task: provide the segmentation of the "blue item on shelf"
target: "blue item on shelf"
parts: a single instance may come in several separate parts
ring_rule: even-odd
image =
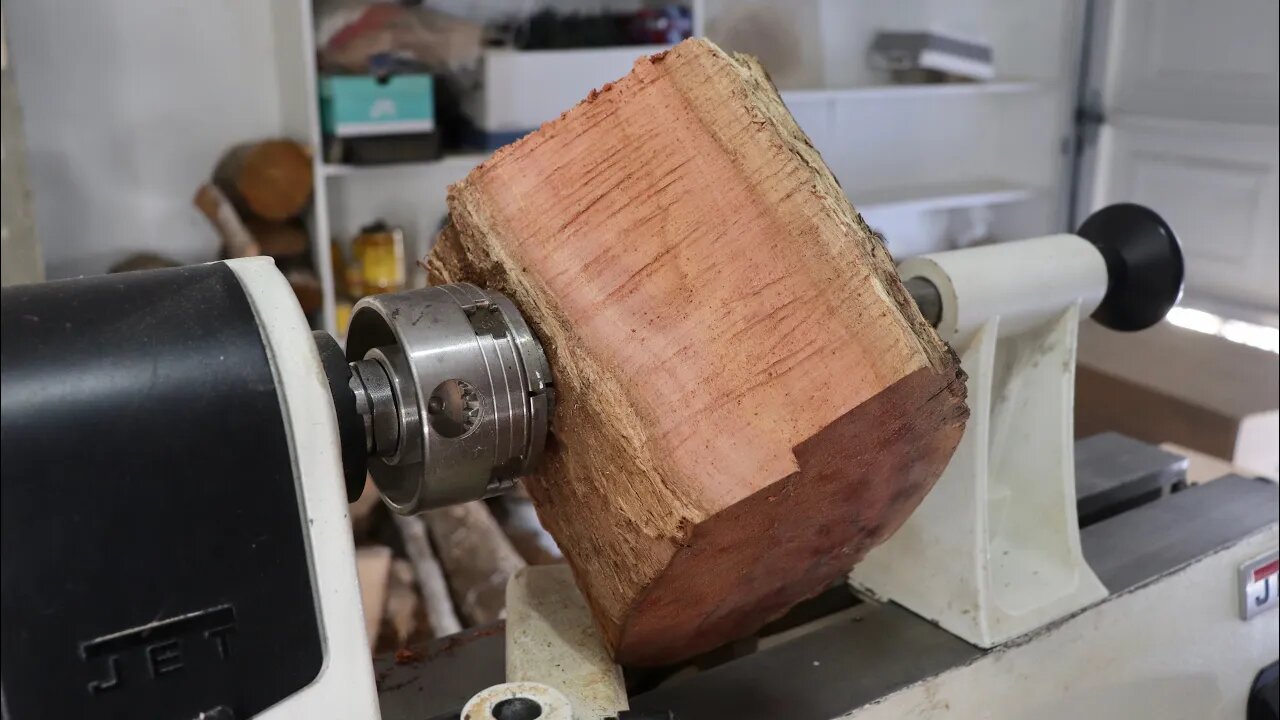
[[[385,75],[326,75],[319,80],[321,121],[326,147],[326,161],[359,164],[409,162],[435,159],[441,156],[438,128],[436,124],[433,77],[424,73],[404,73]]]

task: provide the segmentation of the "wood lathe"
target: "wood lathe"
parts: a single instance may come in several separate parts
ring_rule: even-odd
[[[5,637],[4,692],[10,717],[380,717],[360,610],[345,503],[368,467],[388,507],[402,514],[491,495],[534,468],[545,445],[555,388],[541,346],[509,299],[466,284],[371,297],[356,309],[344,358],[331,338],[311,333],[285,281],[267,258],[8,288],[3,293],[3,504],[5,535],[27,541],[4,543],[4,625],[23,631]],[[1074,234],[991,249],[1026,271],[1077,264],[1087,308],[1106,323],[1134,330],[1159,318],[1176,297],[1180,270],[1171,233],[1153,213],[1134,205],[1104,209]],[[509,626],[508,665],[515,661],[526,684],[500,686],[477,696],[477,703],[537,697],[551,718],[559,696],[570,706],[584,702],[545,656],[519,659],[546,644],[518,634],[546,621],[538,603],[576,607],[584,637],[600,640],[573,583],[540,579],[536,568],[516,578],[511,593],[524,592]],[[953,275],[906,283],[936,324],[963,311],[970,291]],[[617,685],[611,701],[592,718],[626,710],[627,696]],[[952,269],[974,250],[936,256],[935,266]],[[617,677],[608,653],[602,644],[594,654],[607,677]],[[68,523],[44,519],[50,506]],[[920,558],[897,557],[904,567]]]
[[[1276,686],[1262,668],[1275,659],[1276,487],[1241,477],[1175,493],[1106,480],[1109,518],[1080,530],[1070,416],[1076,325],[1084,315],[1121,331],[1157,323],[1181,294],[1183,263],[1174,232],[1153,211],[1131,204],[1102,209],[1074,233],[892,262],[752,60],[695,40],[638,62],[634,72],[481,165],[451,192],[451,219],[429,261],[437,286],[361,300],[344,347],[310,328],[286,281],[266,258],[5,288],[2,326],[3,700],[5,719],[57,717],[586,719],[931,716],[1137,716],[1156,702],[1194,716],[1230,715]],[[501,493],[521,476],[570,565],[525,570],[507,585],[507,626],[447,638],[409,662],[374,668],[368,654],[347,511],[368,472],[391,511],[408,514]]]

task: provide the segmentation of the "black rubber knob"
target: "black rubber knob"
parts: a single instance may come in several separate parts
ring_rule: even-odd
[[[1149,327],[1162,320],[1181,297],[1184,277],[1184,262],[1179,242],[1172,228],[1157,213],[1141,205],[1126,203],[1108,206],[1093,213],[1080,227],[1076,234],[1092,243],[1104,257],[1108,273],[1108,288],[1102,301],[1091,317],[1106,327],[1120,331],[1138,331]]]
[[[313,336],[328,383],[335,408],[341,446],[341,456],[348,502],[355,502],[361,495],[364,488],[368,462],[363,421],[357,409],[355,397],[349,385],[351,371],[341,347],[327,332],[315,331]]]

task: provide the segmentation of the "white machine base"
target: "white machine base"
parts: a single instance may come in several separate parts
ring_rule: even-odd
[[[996,246],[984,246],[908,259],[899,267],[903,279],[924,278],[938,290],[942,309],[937,332],[961,352],[961,364],[966,373],[970,418],[960,444],[935,487],[897,533],[870,553],[850,574],[850,584],[869,595],[895,601],[981,648],[995,647],[1106,597],[1106,590],[1082,557],[1076,511],[1073,421],[1077,333],[1081,316],[1096,309],[1107,288],[1107,267],[1095,247],[1076,235],[1062,234]]]
[[[1237,720],[1245,717],[1245,702],[1250,680],[1263,665],[1276,660],[1280,617],[1274,610],[1246,622],[1240,618],[1232,577],[1242,563],[1278,547],[1280,533],[1275,524],[1218,553],[1106,601],[1026,639],[986,654],[973,662],[911,686],[840,717],[873,720],[896,718],[981,718],[988,720],[1031,718],[1042,720],[1168,718]]]
[[[338,431],[332,401],[307,321],[288,283],[269,257],[226,261],[227,266],[235,273],[256,313],[280,392],[302,505],[299,510],[308,531],[307,550],[310,555],[320,625],[324,638],[325,662],[317,678],[301,692],[258,715],[263,720],[339,717],[354,720],[376,720],[380,715],[364,624],[340,457]]]
[[[999,316],[981,327],[963,352],[962,365],[968,374],[969,424],[954,457],[930,494],[895,535],[868,554],[849,576],[854,587],[873,596],[889,598],[979,647],[994,647],[1104,598],[1107,592],[1081,555],[1076,508],[1072,413],[1078,305],[1074,305],[1041,327],[1001,338]]]

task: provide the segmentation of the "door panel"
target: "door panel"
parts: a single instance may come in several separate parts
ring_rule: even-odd
[[[1095,34],[1092,85],[1103,99],[1105,121],[1090,165],[1095,169],[1092,191],[1084,196],[1094,209],[1115,202],[1130,201],[1148,205],[1165,216],[1182,240],[1187,263],[1187,301],[1274,313],[1280,305],[1277,289],[1277,263],[1280,259],[1280,226],[1277,219],[1280,86],[1280,5],[1273,0],[1226,0],[1210,3],[1187,0],[1117,0],[1101,3]]]
[[[1276,133],[1245,126],[1227,134],[1220,125],[1127,118],[1113,122],[1103,129],[1099,204],[1122,198],[1158,209],[1179,233],[1187,261],[1187,294],[1191,299],[1199,295],[1213,296],[1243,305],[1277,305],[1277,235],[1278,147]]]
[[[1237,123],[1276,124],[1280,95],[1280,48],[1277,44],[1277,26],[1280,21],[1280,5],[1274,0],[1228,0],[1209,2],[1202,0],[1121,0],[1115,4],[1112,33],[1122,40],[1114,46],[1106,102],[1111,111],[1185,119]]]

